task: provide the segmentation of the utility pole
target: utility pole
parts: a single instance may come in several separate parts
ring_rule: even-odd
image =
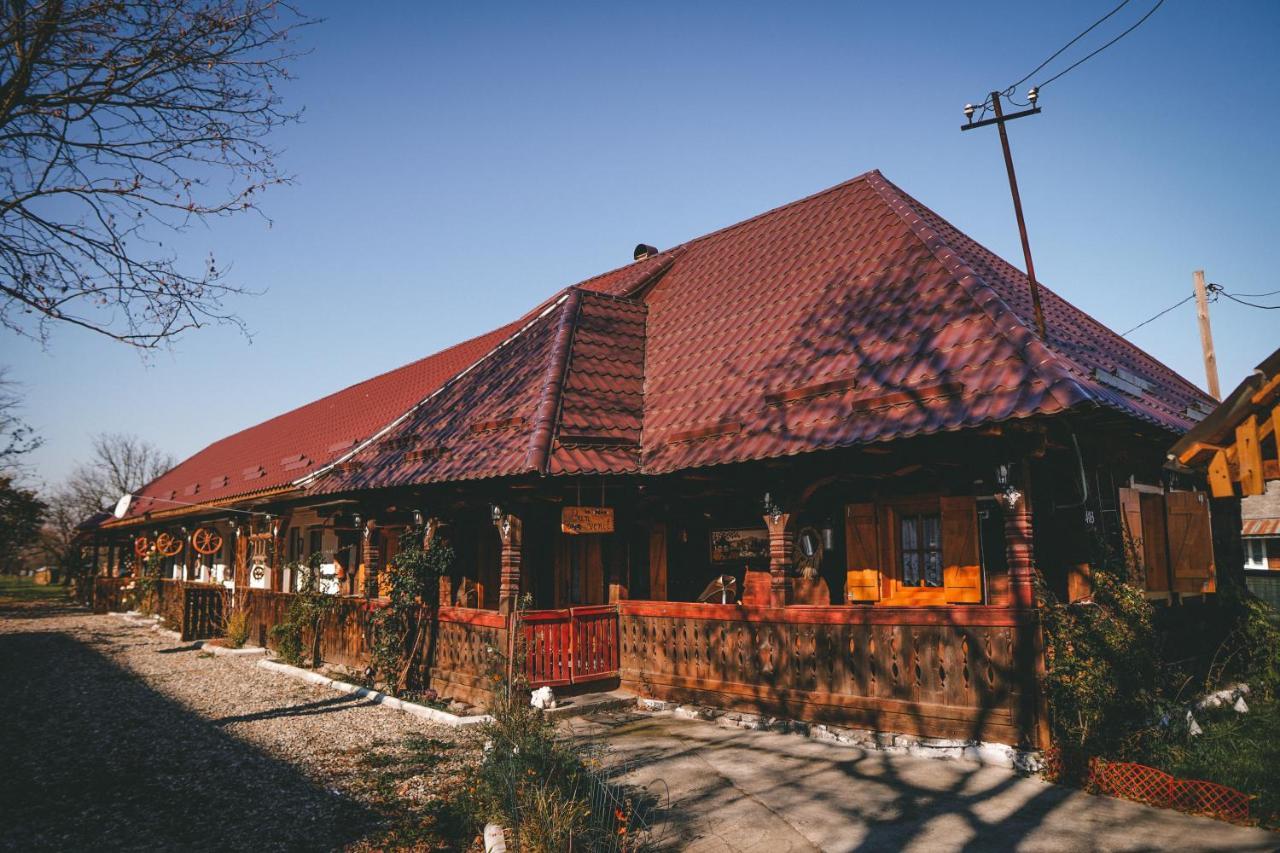
[[[1206,284],[1203,270],[1196,270],[1193,275],[1197,310],[1197,317],[1201,341],[1209,394],[1216,400],[1221,400],[1218,374],[1210,324]]]
[[[1028,94],[1031,105],[1030,109],[1004,116],[1000,92],[992,92],[990,96],[994,108],[995,118],[976,122],[972,120],[974,105],[967,104],[964,111],[970,122],[961,127],[962,132],[993,124],[997,125],[1007,171],[1022,247],[1033,307],[1035,325],[1040,338],[1045,340],[1046,332],[1039,287],[1036,277],[1009,143],[1005,126],[1007,122],[1023,117],[1039,114],[1041,110],[1035,106],[1038,95],[1037,89],[1033,87]]]

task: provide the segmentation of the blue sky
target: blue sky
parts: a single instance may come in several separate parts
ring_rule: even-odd
[[[728,4],[562,5],[307,3],[327,20],[301,36],[310,50],[286,96],[306,110],[304,122],[279,134],[283,164],[299,181],[264,198],[271,225],[253,217],[213,223],[169,242],[197,265],[211,250],[241,283],[267,291],[233,305],[254,332],[251,344],[229,327],[200,330],[147,361],[118,344],[69,327],[44,347],[4,334],[0,359],[26,387],[26,417],[48,440],[33,460],[36,478],[56,482],[103,429],[135,432],[183,458],[219,437],[508,321],[561,287],[627,262],[637,241],[667,247],[875,168],[1020,268],[1023,264],[995,130],[960,134],[961,105],[1013,82],[1115,3]],[[1169,1],[1132,35],[1043,91],[1043,115],[1009,125],[1037,268],[1044,283],[1121,332],[1190,293],[1193,269],[1237,292],[1280,290],[1280,3]],[[1227,391],[1280,342],[1280,314],[1219,301],[1211,307],[1223,386]],[[1131,336],[1133,341],[1203,387],[1204,379],[1193,307],[1189,303]],[[1150,7],[1136,0],[1098,33],[1100,43]]]

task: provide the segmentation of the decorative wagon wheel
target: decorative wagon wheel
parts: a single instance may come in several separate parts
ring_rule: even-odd
[[[223,544],[223,537],[215,531],[204,526],[196,529],[192,536],[192,548],[201,555],[211,555],[221,551]]]
[[[142,557],[146,555],[150,549],[152,544],[146,535],[141,535],[135,538],[134,545],[134,551],[135,555]]]
[[[156,537],[155,546],[157,552],[166,557],[170,557],[175,556],[181,552],[183,547],[183,543],[181,539],[168,533],[161,533]]]

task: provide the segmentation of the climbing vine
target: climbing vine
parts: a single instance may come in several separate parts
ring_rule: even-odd
[[[310,666],[315,669],[321,665],[321,629],[323,621],[328,615],[336,610],[339,603],[338,597],[322,591],[320,571],[322,556],[319,552],[311,554],[305,563],[291,562],[287,567],[298,580],[298,592],[291,598],[285,620],[271,628],[271,634],[276,643],[277,650],[287,663],[294,665],[306,664],[306,636],[310,638]]]
[[[389,604],[374,613],[372,621],[371,679],[398,696],[416,696],[426,690],[426,674],[434,641],[441,577],[450,573],[455,560],[454,549],[440,536],[427,537],[424,528],[414,528],[401,535],[399,551],[382,576],[388,591]]]

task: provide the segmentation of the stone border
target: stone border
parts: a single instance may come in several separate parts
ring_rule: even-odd
[[[749,713],[727,711],[707,706],[684,705],[651,698],[638,698],[636,705],[638,711],[709,722],[721,727],[795,734],[817,741],[835,743],[891,753],[946,760],[964,760],[1013,770],[1030,775],[1039,773],[1043,766],[1042,753],[997,743],[916,736],[812,723]]]
[[[258,662],[258,666],[287,676],[358,697],[434,722],[457,728],[477,725],[494,719],[489,715],[459,716],[433,708],[399,699],[378,691],[330,678],[319,673],[264,658]]]

